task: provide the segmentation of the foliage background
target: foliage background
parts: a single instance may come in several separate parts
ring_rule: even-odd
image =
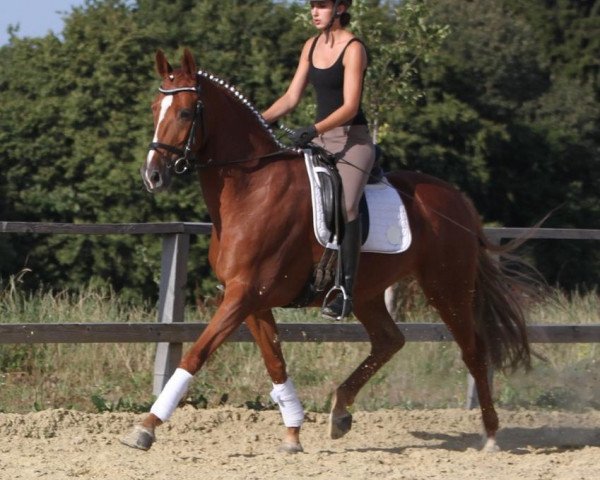
[[[354,2],[355,27],[374,53],[373,76],[381,75],[383,102],[368,92],[366,98],[385,153],[385,169],[416,169],[444,178],[471,195],[486,224],[528,227],[557,207],[545,227],[600,228],[600,2],[588,0],[548,0],[530,3],[513,0],[411,0],[392,2],[365,0]],[[0,219],[7,221],[100,222],[209,221],[197,184],[192,177],[179,179],[171,193],[151,197],[142,187],[138,172],[153,128],[149,107],[158,83],[153,70],[154,51],[161,47],[172,60],[178,58],[184,45],[194,50],[200,65],[235,84],[262,110],[287,88],[303,42],[312,32],[306,21],[307,10],[303,2],[277,2],[269,0],[192,0],[158,1],[91,0],[67,14],[62,35],[20,39],[14,31],[9,44],[0,49]],[[0,276],[6,278],[27,268],[32,271],[23,278],[31,288],[72,289],[88,283],[109,284],[126,299],[155,298],[161,246],[155,237],[119,236],[1,235],[0,240]],[[545,242],[539,243],[528,253],[550,282],[569,288],[599,285],[600,251],[589,242]],[[209,294],[213,285],[206,261],[206,237],[193,241],[190,277],[198,280],[191,287]],[[313,101],[308,94],[305,103],[285,122],[291,125],[310,122]],[[381,62],[388,53],[393,61]]]

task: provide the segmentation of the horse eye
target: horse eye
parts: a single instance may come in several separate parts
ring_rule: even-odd
[[[191,120],[193,115],[192,110],[188,109],[181,109],[179,112],[179,118],[182,120]]]

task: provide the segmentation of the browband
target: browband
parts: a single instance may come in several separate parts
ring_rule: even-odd
[[[159,87],[159,91],[164,94],[175,94],[181,92],[190,92],[199,93],[199,87],[181,87],[170,89],[165,89],[161,87]]]

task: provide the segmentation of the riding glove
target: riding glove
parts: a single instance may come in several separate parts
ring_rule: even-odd
[[[290,136],[292,141],[296,147],[306,147],[317,135],[317,131],[314,125],[311,125],[306,127],[300,128],[293,130]]]

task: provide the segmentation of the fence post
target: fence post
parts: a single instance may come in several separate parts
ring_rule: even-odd
[[[185,290],[187,279],[187,264],[190,238],[188,234],[171,234],[163,236],[159,298],[159,306],[158,321],[163,323],[184,322],[185,297]],[[158,395],[180,362],[182,354],[182,343],[166,343],[162,342],[157,344],[154,368],[153,394]]]
[[[474,379],[474,378],[469,372],[467,375],[467,394],[465,408],[469,410],[479,407],[479,401]]]
[[[468,409],[474,409],[480,406],[478,395],[474,379],[474,377],[469,373],[467,377],[467,396],[465,408]],[[494,371],[493,367],[489,366],[487,373],[488,382],[490,387],[490,392],[493,396],[493,385]]]

